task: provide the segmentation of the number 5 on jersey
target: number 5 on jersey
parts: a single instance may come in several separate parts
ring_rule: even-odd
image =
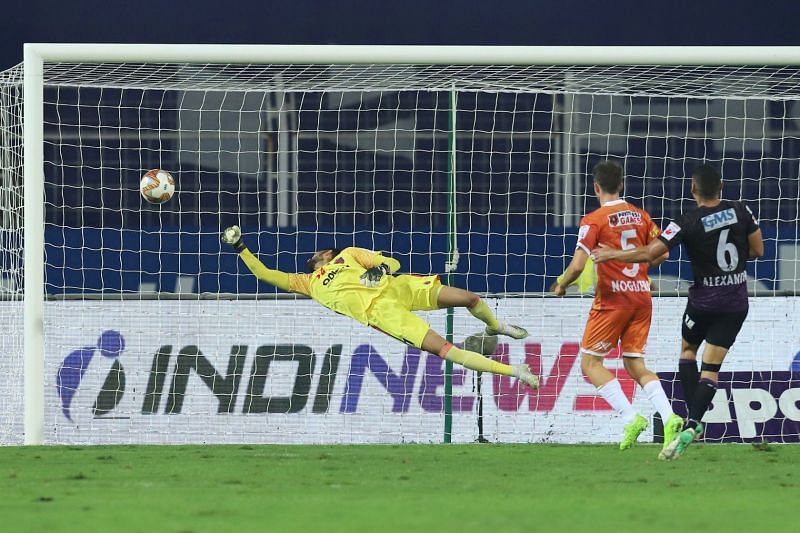
[[[636,229],[626,229],[621,232],[620,239],[620,246],[622,250],[627,250],[636,248],[636,244],[629,241],[636,239]],[[640,265],[637,263],[633,263],[628,267],[621,270],[623,274],[634,279],[638,273]]]

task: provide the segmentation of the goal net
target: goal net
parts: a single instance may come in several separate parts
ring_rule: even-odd
[[[798,222],[800,170],[800,71],[784,67],[351,64],[45,63],[43,123],[44,217],[44,442],[52,443],[286,442],[297,443],[441,442],[447,427],[454,442],[612,442],[623,425],[581,374],[577,351],[592,296],[575,292],[565,299],[550,298],[546,291],[572,257],[579,217],[596,207],[589,170],[607,157],[625,165],[625,198],[649,211],[659,226],[692,206],[688,179],[697,164],[711,162],[722,170],[725,198],[743,199],[760,219],[767,255],[747,268],[754,297],[747,321],[723,369],[721,388],[707,419],[709,441],[799,440],[800,378],[791,372],[800,337],[797,316]],[[514,363],[525,361],[542,374],[542,388],[533,392],[510,378],[476,374],[455,367],[449,397],[444,362],[315,304],[260,283],[219,239],[220,230],[240,224],[246,244],[269,267],[299,273],[314,250],[358,246],[398,258],[405,273],[440,274],[445,282],[480,293],[501,320],[524,326],[532,335],[521,342],[501,337],[494,357]],[[19,66],[2,77],[3,180],[2,316],[10,326],[0,342],[7,383],[0,385],[0,442],[20,441],[22,358],[20,305],[20,72]],[[668,262],[650,274],[655,285],[654,318],[646,356],[680,411],[684,409],[676,377],[681,317],[692,272],[683,252],[674,252]],[[483,327],[464,309],[421,313],[435,330],[459,343]],[[176,179],[176,195],[163,205],[146,204],[137,191],[141,175],[153,167],[168,170]],[[613,355],[606,361],[643,415],[654,412]]]
[[[22,78],[19,69],[0,73],[0,218],[0,291],[0,320],[5,328],[5,334],[0,335],[0,375],[4,377],[0,382],[0,444],[8,443],[21,444],[23,432],[23,335],[23,316],[22,299],[23,291],[22,266],[23,234],[22,213]]]

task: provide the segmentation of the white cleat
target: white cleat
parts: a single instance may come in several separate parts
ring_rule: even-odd
[[[485,332],[488,335],[504,335],[516,339],[524,339],[530,334],[523,328],[515,325],[500,323],[498,328],[494,328],[486,327]]]
[[[221,235],[221,239],[224,243],[228,244],[233,245],[241,240],[241,231],[239,227],[235,225],[225,229]]]
[[[530,387],[535,390],[539,388],[540,384],[540,380],[539,376],[533,374],[527,364],[523,363],[514,366],[517,372],[517,377],[524,382]]]
[[[658,457],[659,460],[670,461],[674,459],[677,455],[676,451],[679,444],[680,444],[680,440],[679,436],[677,436],[670,442],[659,452]]]

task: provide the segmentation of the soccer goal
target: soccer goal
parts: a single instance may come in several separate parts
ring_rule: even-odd
[[[663,224],[692,205],[688,176],[701,161],[720,166],[726,198],[743,199],[759,217],[767,253],[748,270],[753,295],[749,317],[723,369],[721,387],[706,420],[708,441],[800,441],[800,324],[797,319],[800,147],[800,48],[613,48],[28,44],[21,64],[0,76],[2,245],[0,267],[5,335],[0,336],[0,443],[185,443],[612,442],[622,426],[580,373],[577,351],[592,296],[575,292],[569,299],[550,298],[548,288],[569,262],[580,216],[596,207],[589,170],[601,159],[615,159],[626,166],[625,195]],[[542,388],[532,392],[511,379],[468,373],[315,304],[260,284],[218,239],[222,228],[239,224],[249,248],[271,267],[299,273],[314,250],[359,246],[397,257],[404,272],[440,274],[446,283],[481,293],[501,320],[521,324],[532,333],[527,340],[500,339],[493,357],[512,362],[526,361],[542,374]],[[676,253],[654,272],[654,316],[647,356],[681,413],[676,376],[682,310],[691,274],[685,258]],[[434,329],[458,343],[482,327],[464,310],[423,313]],[[145,202],[139,193],[140,177],[150,169],[168,170],[176,182],[175,196],[159,206]],[[605,363],[617,373],[625,391],[648,417],[653,413],[613,355]],[[658,424],[652,424],[644,438],[658,438]]]

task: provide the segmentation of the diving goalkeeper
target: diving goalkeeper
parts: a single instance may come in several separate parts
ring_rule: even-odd
[[[522,327],[500,323],[479,296],[471,292],[441,284],[438,276],[391,275],[401,267],[397,260],[368,250],[352,247],[341,249],[326,249],[316,252],[307,263],[310,274],[292,274],[267,268],[243,243],[239,226],[233,226],[224,230],[220,239],[234,248],[250,271],[259,279],[280,289],[308,296],[329,309],[357,320],[405,343],[429,352],[473,370],[517,377],[534,389],[539,388],[539,377],[531,373],[527,364],[508,365],[493,360],[475,352],[461,349],[448,342],[431,328],[424,320],[411,311],[432,310],[454,307],[466,307],[471,314],[486,324],[486,335],[502,334],[517,339],[525,338],[529,334]]]

